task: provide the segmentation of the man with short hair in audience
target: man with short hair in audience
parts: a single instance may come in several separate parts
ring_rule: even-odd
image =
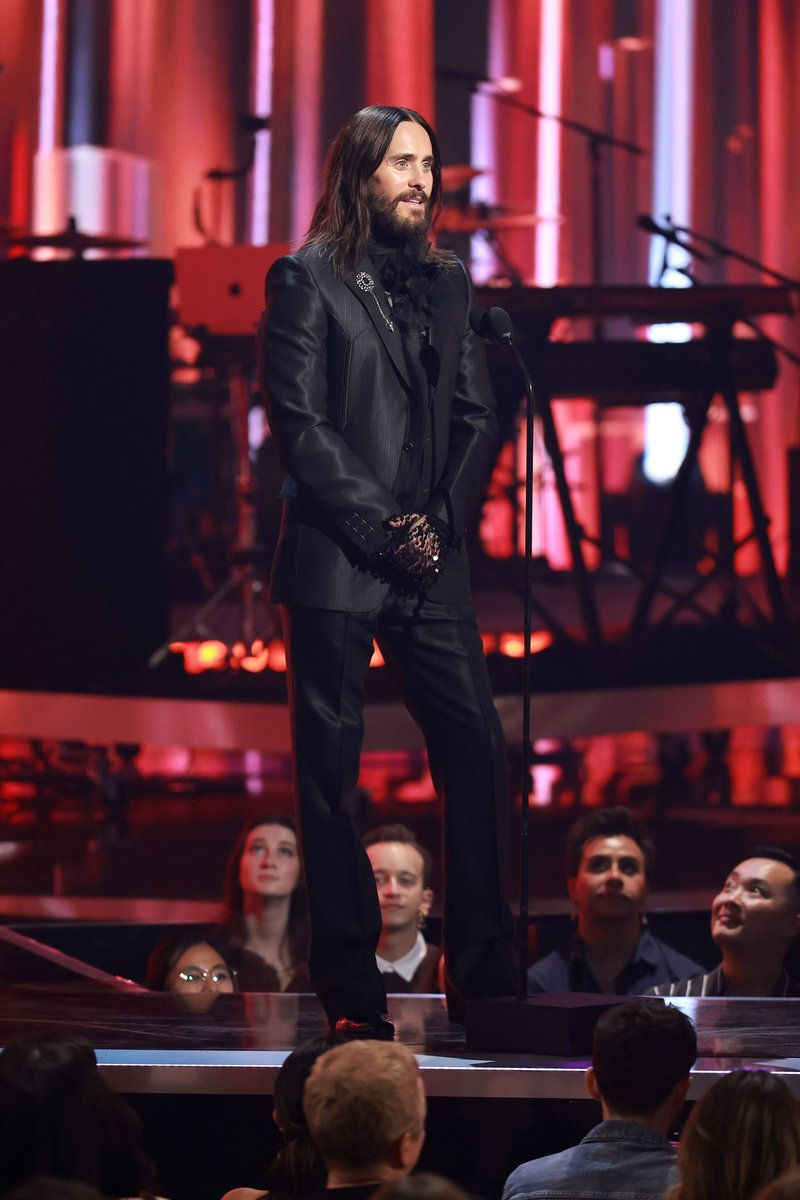
[[[406,1176],[416,1164],[425,1138],[426,1099],[416,1059],[404,1045],[363,1039],[336,1047],[317,1060],[304,1087],[303,1106],[311,1136],[324,1161],[328,1175],[327,1190],[337,1189],[337,1200],[364,1200],[380,1186]]]
[[[677,1180],[676,1154],[668,1139],[678,1120],[689,1086],[691,1069],[698,1051],[692,1022],[676,1008],[642,999],[612,1007],[600,1017],[594,1033],[592,1063],[585,1073],[588,1091],[602,1106],[603,1119],[576,1147],[522,1164],[507,1178],[502,1200],[556,1200],[563,1197],[614,1200],[659,1200]]]
[[[800,863],[791,855],[774,847],[760,847],[733,868],[711,906],[711,935],[722,955],[722,963],[709,973],[698,972],[672,983],[655,987],[652,994],[672,996],[709,996],[800,997],[800,982],[789,975],[785,966],[786,955],[800,931]]]
[[[380,826],[368,832],[363,839],[373,871],[380,905],[382,925],[376,957],[388,993],[425,993],[443,991],[440,975],[441,950],[425,941],[422,933],[433,902],[431,883],[431,856],[427,849],[418,842],[410,828],[398,823]]]
[[[576,930],[569,942],[548,954],[530,968],[528,975],[528,994],[556,991],[641,995],[659,983],[670,982],[703,970],[701,966],[654,936],[648,929],[643,915],[654,856],[653,844],[637,818],[625,807],[615,807],[590,812],[573,824],[568,832],[565,857],[568,893],[576,906]]]

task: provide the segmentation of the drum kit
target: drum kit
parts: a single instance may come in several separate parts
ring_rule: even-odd
[[[543,218],[526,208],[464,201],[444,203],[436,223],[437,236],[446,238],[479,235],[484,237],[492,247],[504,271],[513,283],[521,282],[514,266],[509,262],[497,240],[497,234],[534,227]],[[136,239],[105,234],[88,234],[79,230],[75,217],[70,217],[65,228],[54,233],[33,233],[16,229],[0,221],[0,251],[5,248],[27,251],[43,249],[59,251],[80,259],[88,251],[110,253],[140,249],[147,243]],[[463,193],[472,180],[485,174],[484,170],[469,165],[455,164],[442,167],[442,192],[448,196]]]
[[[465,202],[444,203],[436,222],[436,238],[448,240],[455,236],[481,236],[490,245],[500,269],[495,278],[495,282],[507,282],[518,287],[525,282],[505,251],[498,234],[531,228],[544,220],[559,220],[563,218],[544,218],[529,208],[481,202]],[[485,170],[464,164],[455,164],[441,167],[442,191],[446,196],[463,193],[472,180],[485,174]]]
[[[83,233],[78,229],[76,219],[71,216],[63,230],[46,234],[37,234],[22,232],[4,224],[0,224],[0,247],[7,246],[26,250],[51,249],[65,252],[74,257],[80,258],[88,251],[114,252],[142,248],[146,243],[140,240],[110,235],[95,235]]]

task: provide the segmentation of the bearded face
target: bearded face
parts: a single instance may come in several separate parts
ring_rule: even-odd
[[[429,136],[423,128],[415,122],[408,121],[399,123],[382,162],[370,180],[368,192],[374,235],[381,241],[405,241],[412,237],[426,238],[431,221],[431,194],[433,183],[433,153]]]

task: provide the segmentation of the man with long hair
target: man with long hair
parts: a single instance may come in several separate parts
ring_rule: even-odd
[[[432,247],[427,236],[441,202],[441,165],[435,133],[421,115],[409,109],[375,106],[358,111],[337,136],[326,163],[324,187],[304,246],[275,264],[268,275],[260,338],[262,381],[278,456],[286,474],[282,528],[273,566],[271,598],[284,606],[296,793],[311,919],[310,977],[332,1026],[346,1035],[391,1038],[385,990],[374,956],[382,921],[370,862],[343,803],[357,783],[362,742],[365,681],[375,639],[426,739],[432,776],[445,807],[445,883],[444,932],[451,1016],[460,1016],[464,998],[511,993],[514,985],[508,911],[502,899],[496,817],[507,784],[504,749],[472,606],[463,536],[495,452],[496,425],[483,345],[469,327],[472,291],[468,273],[455,257]]]

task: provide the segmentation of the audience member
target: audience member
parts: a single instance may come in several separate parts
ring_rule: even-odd
[[[37,1176],[13,1189],[3,1200],[103,1200],[101,1193],[95,1188],[83,1183],[52,1176]]]
[[[722,963],[709,973],[697,972],[670,984],[654,987],[653,994],[675,996],[800,996],[800,983],[789,976],[784,964],[787,952],[800,931],[800,879],[797,860],[780,849],[759,846],[751,856],[734,867],[711,906],[711,935],[722,955]]]
[[[166,936],[155,947],[148,960],[145,979],[146,986],[152,990],[191,994],[202,992],[229,993],[236,990],[235,972],[224,960],[223,951],[212,942],[205,939],[198,939],[196,935]]]
[[[303,1106],[311,1136],[325,1162],[328,1178],[327,1189],[337,1189],[337,1200],[363,1200],[380,1186],[406,1176],[416,1164],[425,1138],[426,1101],[418,1066],[412,1053],[404,1046],[394,1042],[356,1041],[337,1047],[317,1060],[305,1085]]]
[[[456,1184],[444,1177],[433,1173],[420,1172],[397,1180],[380,1188],[374,1195],[374,1200],[469,1200],[468,1195]]]
[[[779,1175],[775,1180],[763,1187],[754,1200],[800,1200],[800,1167],[795,1167]]]
[[[766,1070],[736,1070],[720,1078],[694,1107],[682,1132],[678,1155],[680,1181],[668,1194],[665,1200],[754,1200],[760,1189],[800,1163],[800,1117],[796,1100],[786,1083]]]
[[[312,1039],[297,1048],[286,1058],[277,1075],[275,1084],[273,1118],[286,1143],[269,1170],[267,1180],[267,1193],[271,1200],[305,1200],[320,1193],[326,1188],[327,1174],[324,1163],[311,1138],[303,1109],[304,1085],[317,1059],[337,1044],[334,1035]],[[230,1190],[222,1200],[255,1200],[266,1193],[262,1190],[242,1187]]]
[[[68,1035],[52,1035],[10,1043],[0,1055],[0,1193],[5,1193],[38,1176],[53,1176],[89,1185],[110,1198],[150,1195],[153,1176],[151,1165],[141,1149],[139,1121],[133,1111],[105,1082],[98,1071],[94,1050],[84,1038]]]
[[[576,907],[577,928],[571,940],[536,962],[527,973],[529,994],[556,991],[640,995],[660,983],[672,981],[704,969],[653,935],[646,926],[643,915],[654,858],[653,844],[636,817],[625,807],[617,807],[589,812],[572,825],[567,836],[565,860],[568,892]]]
[[[235,968],[240,991],[310,991],[306,965],[308,942],[307,904],[294,823],[289,817],[261,816],[248,822],[232,851],[227,864],[224,883],[225,911],[218,939],[227,961]]]
[[[412,831],[402,824],[387,824],[371,830],[363,839],[374,874],[381,911],[382,925],[376,956],[388,993],[422,993],[443,991],[440,979],[441,950],[426,942],[422,933],[433,902],[433,892],[431,888],[431,858],[429,852],[416,840]]]
[[[598,1197],[608,1200],[629,1198],[658,1200],[677,1177],[676,1155],[667,1138],[676,1123],[686,1096],[697,1049],[695,1032],[690,1020],[675,1008],[643,999],[612,1007],[599,1018],[593,1040],[592,1066],[587,1069],[586,1082],[590,1095],[601,1102],[603,1120],[574,1148],[522,1164],[510,1175],[504,1187],[503,1200]]]

